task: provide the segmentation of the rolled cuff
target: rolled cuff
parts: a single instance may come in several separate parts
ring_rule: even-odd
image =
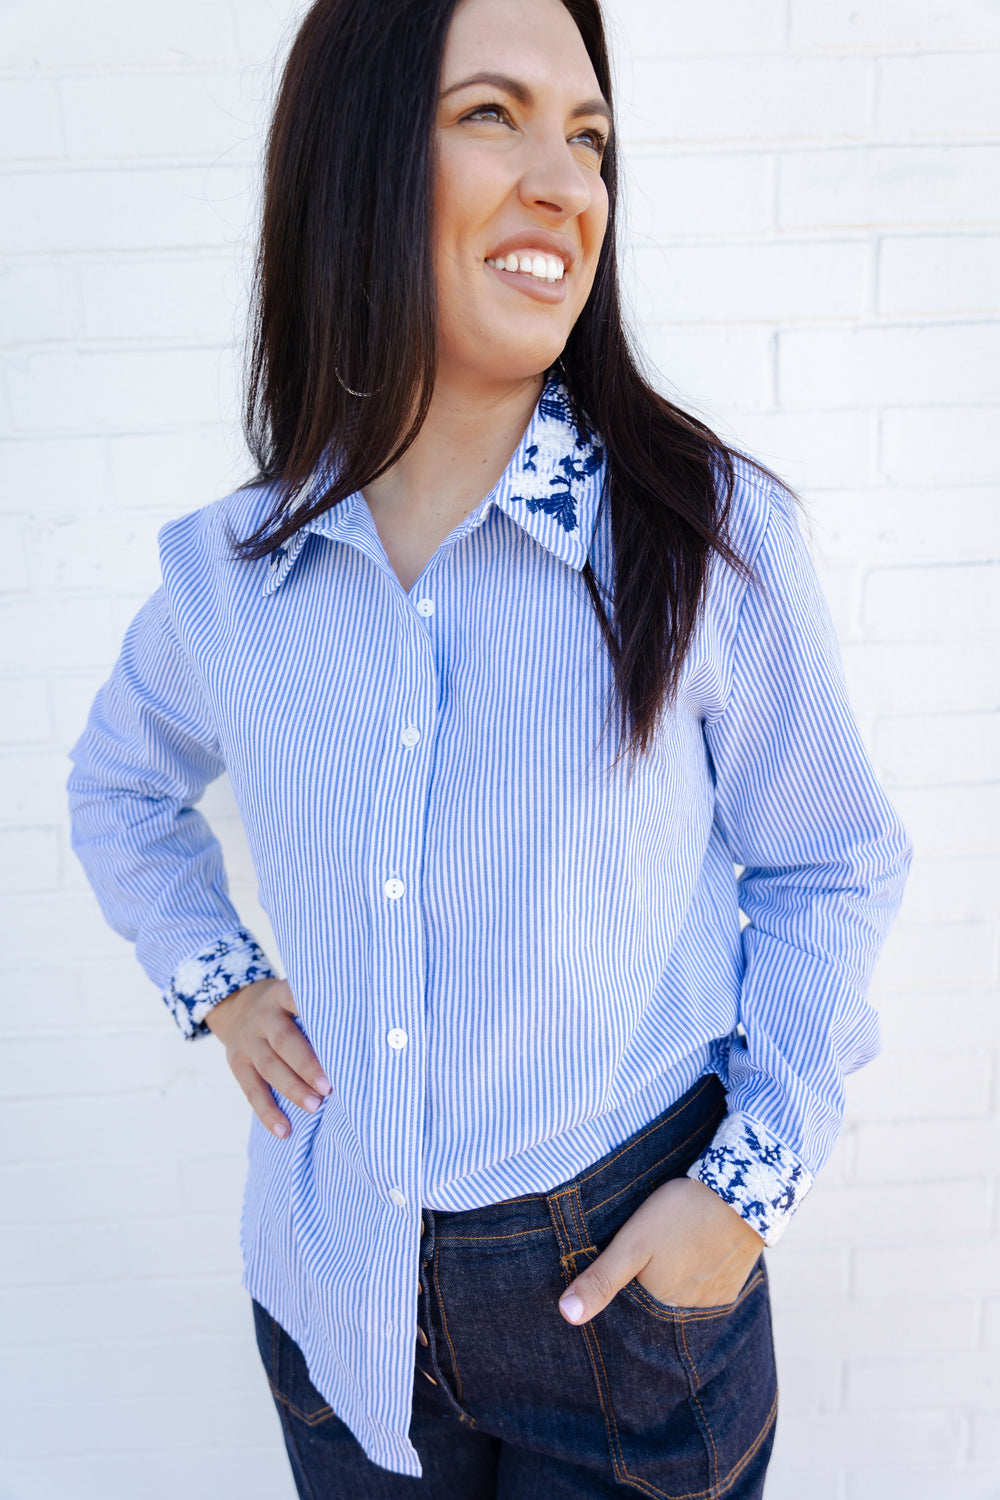
[[[163,994],[163,999],[184,1036],[189,1039],[210,1034],[204,1019],[213,1008],[229,995],[260,979],[278,976],[250,930],[239,927],[180,964]]]
[[[687,1176],[708,1186],[745,1219],[770,1248],[777,1243],[794,1213],[812,1186],[813,1176],[794,1152],[775,1138],[765,1127],[744,1113],[734,1111],[724,1118],[711,1142],[687,1171]]]

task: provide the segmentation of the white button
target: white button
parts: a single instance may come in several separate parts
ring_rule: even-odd
[[[399,1028],[391,1028],[387,1034],[387,1040],[390,1047],[398,1051],[406,1046],[408,1040],[406,1032]]]
[[[417,611],[421,616],[428,617],[434,614],[435,610],[435,604],[433,599],[428,597],[423,597],[417,601],[415,607]]]
[[[403,882],[397,878],[393,877],[384,882],[384,893],[389,899],[396,900],[402,896],[405,888]]]
[[[400,737],[402,744],[407,747],[413,747],[420,741],[420,731],[411,725],[402,730]]]
[[[406,1199],[403,1193],[398,1188],[394,1188],[389,1191],[389,1199],[397,1206],[402,1207],[406,1207]]]

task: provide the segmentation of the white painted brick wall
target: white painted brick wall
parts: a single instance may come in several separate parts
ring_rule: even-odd
[[[1000,963],[1000,460],[1000,9],[995,0],[615,0],[631,231],[625,258],[638,334],[667,386],[800,487],[866,742],[917,843],[915,874],[876,980],[885,1051],[850,1082],[848,1119],[832,1160],[771,1262],[783,1405],[767,1500],[996,1500],[1000,1493],[1000,1029],[996,1020]],[[3,1050],[0,1083],[0,1331],[7,1374],[0,1401],[1,1500],[290,1500],[292,1489],[239,1285],[238,1224],[247,1113],[216,1046],[182,1044],[127,945],[107,929],[67,844],[64,759],[135,609],[156,584],[155,532],[166,518],[212,499],[247,474],[236,425],[238,349],[255,167],[276,57],[293,26],[298,0],[10,1],[0,8],[0,291],[4,345],[0,400],[0,677],[7,711],[0,721],[0,935]],[[244,917],[271,941],[235,806],[224,780],[205,797]]]

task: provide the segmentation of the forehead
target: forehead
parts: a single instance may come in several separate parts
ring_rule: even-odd
[[[580,32],[561,0],[459,0],[448,31],[442,67],[442,88],[446,88],[467,76],[482,71],[504,73],[528,85],[558,82],[568,92],[599,95],[600,88]]]

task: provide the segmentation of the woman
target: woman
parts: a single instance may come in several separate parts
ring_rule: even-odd
[[[847,703],[833,631],[786,492],[772,474],[655,394],[635,367],[622,327],[614,258],[616,151],[599,0],[320,0],[306,16],[287,64],[270,137],[247,427],[259,471],[252,483],[161,528],[162,585],[136,616],[72,756],[73,842],[110,923],[131,938],[186,1036],[215,1032],[254,1110],[243,1227],[245,1282],[301,1496],[609,1496],[759,1497],[773,1440],[776,1397],[765,1260],[832,1148],[843,1109],[843,1076],[877,1051],[877,1022],[864,994],[909,867],[909,842],[873,775]],[[288,979],[276,973],[229,901],[218,845],[192,804],[223,769],[229,772]]]

